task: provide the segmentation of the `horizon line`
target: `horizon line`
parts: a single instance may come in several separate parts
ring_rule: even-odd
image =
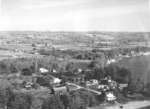
[[[150,33],[150,31],[108,31],[94,30],[81,31],[83,30],[79,31],[69,30],[0,30],[0,32],[84,32],[82,33],[87,32],[105,32],[112,33],[110,32],[117,33]]]

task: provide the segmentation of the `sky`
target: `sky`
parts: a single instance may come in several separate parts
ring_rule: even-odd
[[[23,31],[25,30],[30,31],[28,30],[34,31],[38,30],[43,31],[142,31],[140,32],[146,31],[150,31],[150,0],[0,0],[0,29],[1,31],[10,30],[14,31],[18,30]]]

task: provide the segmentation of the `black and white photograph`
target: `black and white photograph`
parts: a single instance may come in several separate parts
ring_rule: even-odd
[[[150,109],[150,0],[0,0],[0,109]]]

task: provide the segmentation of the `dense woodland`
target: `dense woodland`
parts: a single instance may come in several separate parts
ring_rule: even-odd
[[[31,92],[25,93],[27,92],[21,92],[14,90],[12,89],[14,89],[8,80],[2,79],[4,80],[0,80],[0,86],[1,84],[0,91],[0,107],[3,109],[69,109],[86,109],[86,107],[89,107],[97,105],[102,101],[98,99],[98,97],[89,92],[83,91],[85,90],[80,90],[75,92],[59,94],[46,94],[43,96],[39,94],[41,93],[37,94],[40,96],[38,96],[34,93],[29,93]]]

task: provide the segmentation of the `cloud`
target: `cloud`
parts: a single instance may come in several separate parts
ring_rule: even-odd
[[[132,31],[136,31],[142,30],[140,31],[149,30],[150,32],[150,26],[149,18],[150,20],[148,2],[140,2],[143,0],[128,0],[124,1],[120,0],[74,0],[76,1],[70,0],[16,0],[11,0],[13,1],[17,1],[10,4],[9,0],[5,0],[6,15],[2,18],[0,16],[0,21],[1,29],[25,30],[27,29],[32,30],[87,30],[113,30],[128,31],[126,30]]]
[[[25,3],[23,7],[25,9],[34,9],[49,8],[53,8],[57,7],[57,8],[61,7],[70,6],[81,4],[88,2],[88,0],[87,1],[85,0],[74,0],[76,1],[68,0],[54,0],[56,1],[50,0],[44,0],[46,1],[40,0],[35,1],[37,2],[31,2],[33,3],[27,2],[26,1],[26,5]]]

